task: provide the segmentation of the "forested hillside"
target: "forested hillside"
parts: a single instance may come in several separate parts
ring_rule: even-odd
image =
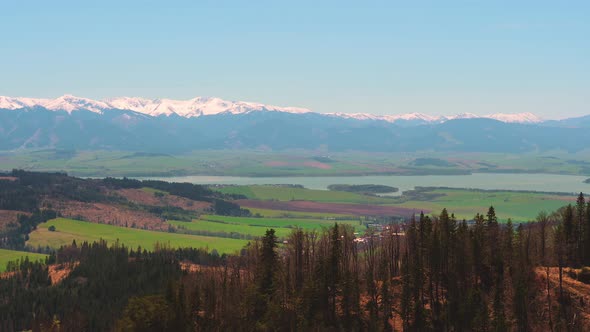
[[[101,179],[86,179],[71,177],[62,173],[42,173],[14,170],[10,173],[0,175],[0,211],[3,215],[0,219],[0,248],[24,250],[31,232],[40,224],[58,216],[72,217],[77,219],[120,226],[156,230],[168,230],[169,226],[165,221],[169,218],[179,219],[188,218],[205,212],[231,216],[248,215],[249,211],[242,209],[235,203],[228,201],[232,196],[218,193],[202,186],[185,183],[172,183],[161,181],[145,181],[109,178]],[[49,252],[49,248],[26,248],[32,250]]]
[[[420,215],[404,223],[391,224],[358,237],[350,226],[337,224],[319,231],[294,229],[283,244],[278,242],[274,230],[268,230],[263,238],[252,242],[236,255],[215,256],[199,250],[174,250],[160,246],[152,253],[119,245],[109,248],[106,243],[76,244],[62,248],[44,264],[23,262],[11,265],[10,271],[0,282],[3,330],[40,329],[75,331],[82,329],[105,331],[261,331],[294,330],[317,331],[323,330],[380,331],[583,331],[590,328],[590,312],[586,305],[590,297],[590,272],[584,266],[590,262],[590,207],[581,194],[577,205],[565,207],[551,214],[541,213],[535,222],[516,225],[498,223],[493,206],[486,214],[478,214],[472,223],[457,220],[445,210],[437,217]],[[61,281],[50,281],[55,265],[64,272]]]

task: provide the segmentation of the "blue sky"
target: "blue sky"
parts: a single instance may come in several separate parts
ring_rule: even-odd
[[[90,4],[80,1],[7,1],[0,2],[0,95],[40,97],[56,97],[65,93],[92,98],[127,96],[186,99],[197,96],[215,96],[230,100],[257,101],[276,105],[307,107],[319,112],[366,112],[380,114],[419,112],[438,115],[468,112],[483,114],[498,112],[533,112],[549,119],[590,113],[590,1],[333,1],[95,1]]]

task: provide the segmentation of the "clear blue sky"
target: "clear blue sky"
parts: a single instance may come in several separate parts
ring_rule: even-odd
[[[0,95],[40,97],[56,97],[65,93],[92,98],[135,96],[186,99],[196,96],[215,96],[231,100],[257,101],[277,105],[307,107],[319,112],[368,112],[380,114],[415,112],[435,114],[510,112],[533,112],[550,119],[590,113],[590,1],[395,1],[379,2],[357,1],[185,1],[26,1],[8,0],[0,2]]]

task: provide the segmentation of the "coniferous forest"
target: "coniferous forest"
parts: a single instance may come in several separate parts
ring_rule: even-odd
[[[362,236],[355,236],[352,226],[336,224],[319,232],[294,229],[285,242],[279,242],[272,229],[234,255],[217,255],[194,249],[171,249],[159,244],[153,252],[114,243],[73,243],[56,251],[43,263],[21,261],[10,265],[0,282],[0,327],[2,331],[178,331],[555,331],[585,331],[590,327],[587,313],[590,272],[585,266],[590,265],[590,205],[581,194],[575,206],[569,205],[550,214],[540,213],[536,221],[523,224],[499,223],[493,206],[484,214],[477,214],[473,221],[459,221],[445,210],[436,217],[420,215],[406,222],[387,225],[380,231],[370,231]],[[56,266],[69,272],[60,282],[52,282],[51,271]]]

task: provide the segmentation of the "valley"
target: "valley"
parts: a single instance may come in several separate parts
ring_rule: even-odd
[[[3,1],[0,10],[1,49],[0,54],[0,332],[397,332],[590,332],[590,44],[590,2],[528,1],[270,1],[32,1]]]
[[[287,177],[278,178],[187,176],[164,180],[156,178],[79,178],[60,173],[43,173],[14,170],[0,175],[0,236],[2,272],[0,287],[17,292],[20,305],[24,305],[32,298],[41,298],[38,303],[45,308],[70,308],[59,300],[62,291],[77,299],[79,315],[64,320],[73,326],[91,326],[100,330],[129,325],[127,315],[158,315],[143,302],[160,305],[158,312],[169,312],[157,320],[170,326],[194,324],[238,327],[241,323],[228,318],[220,322],[209,315],[225,310],[240,311],[249,306],[251,292],[261,292],[255,287],[269,250],[276,254],[271,269],[277,287],[296,287],[298,277],[317,288],[334,275],[340,278],[335,284],[342,297],[336,302],[339,308],[346,308],[348,301],[355,301],[347,287],[359,284],[359,301],[370,301],[370,294],[379,294],[377,286],[367,282],[358,283],[358,268],[373,277],[392,281],[383,296],[391,296],[391,307],[406,308],[405,301],[416,301],[404,294],[406,288],[426,289],[428,282],[419,283],[405,279],[401,269],[411,263],[415,270],[428,268],[414,259],[408,264],[401,256],[402,248],[413,253],[420,251],[414,246],[427,246],[434,257],[440,252],[453,251],[452,257],[468,257],[475,271],[456,276],[473,289],[491,273],[500,278],[492,263],[483,263],[488,272],[477,272],[478,261],[489,262],[494,251],[481,253],[472,250],[481,241],[501,252],[512,274],[503,272],[513,285],[525,283],[536,296],[526,308],[527,315],[538,315],[545,301],[542,295],[545,258],[533,250],[535,263],[519,253],[527,252],[526,240],[550,249],[553,263],[561,252],[555,246],[541,245],[543,228],[587,217],[584,198],[566,191],[584,187],[583,177],[570,175],[530,174],[482,174],[442,176]],[[206,316],[194,323],[183,322],[187,304],[207,300],[221,302],[203,307]],[[584,269],[566,275],[565,295],[578,299],[590,296],[584,291],[574,291],[570,284],[583,283]],[[385,308],[378,314],[397,318],[383,325],[422,324],[410,315],[392,314]],[[494,283],[481,301],[465,297],[462,301],[482,308],[487,306],[499,284]],[[565,316],[586,327],[587,321],[576,314],[586,312],[583,306],[569,305]],[[507,316],[513,324],[522,324],[522,313],[512,313],[517,303],[507,302]],[[553,296],[557,298],[556,269],[553,264],[549,275]],[[522,293],[516,287],[501,296],[522,302]],[[302,287],[295,299],[284,298],[280,301],[311,301]],[[326,264],[335,260],[346,272],[329,272]],[[546,317],[539,317],[530,326],[537,328],[551,324]],[[370,310],[365,309],[356,324],[369,324]],[[145,292],[150,289],[160,293],[163,288],[173,295],[168,299]],[[322,324],[346,319],[344,314],[330,319],[311,318]],[[105,284],[119,295],[106,298],[109,294],[96,289]],[[101,294],[100,303],[111,303],[112,308],[99,306],[89,294]],[[523,190],[518,188],[554,188],[552,192]],[[381,191],[400,187],[399,192],[380,194],[366,191]],[[223,292],[224,279],[228,281],[233,295]],[[587,259],[569,250],[572,261]],[[476,189],[461,188],[462,180],[475,185]],[[466,322],[466,326],[479,326],[480,322],[475,318]],[[421,232],[433,237],[432,241],[416,236]],[[428,301],[436,305],[437,297],[429,294]],[[548,308],[552,315],[559,317],[557,308]],[[442,186],[419,186],[423,183],[438,183]],[[165,308],[170,305],[179,309],[174,313]],[[492,189],[510,185],[513,190]],[[421,281],[420,276],[412,272],[414,280]],[[501,246],[494,244],[498,235]],[[463,262],[455,267],[460,272]],[[376,268],[377,260],[384,268]],[[116,300],[122,293],[125,300]],[[33,324],[25,318],[23,324]],[[251,319],[262,319],[256,314]]]
[[[343,184],[360,183],[351,178],[383,175],[406,176],[444,175],[448,176],[478,174],[546,174],[582,176],[590,174],[590,153],[585,150],[570,152],[563,150],[554,150],[542,152],[516,153],[469,152],[378,152],[303,150],[270,151],[251,149],[196,150],[183,153],[166,152],[156,153],[149,152],[61,149],[29,149],[14,151],[3,151],[0,147],[0,170],[9,171],[16,168],[34,171],[66,172],[74,176],[91,177],[152,177],[173,178],[181,176],[211,176],[273,178],[282,177],[348,177],[352,182]],[[216,183],[212,180],[202,178],[203,183]],[[437,183],[419,183],[427,186]]]

